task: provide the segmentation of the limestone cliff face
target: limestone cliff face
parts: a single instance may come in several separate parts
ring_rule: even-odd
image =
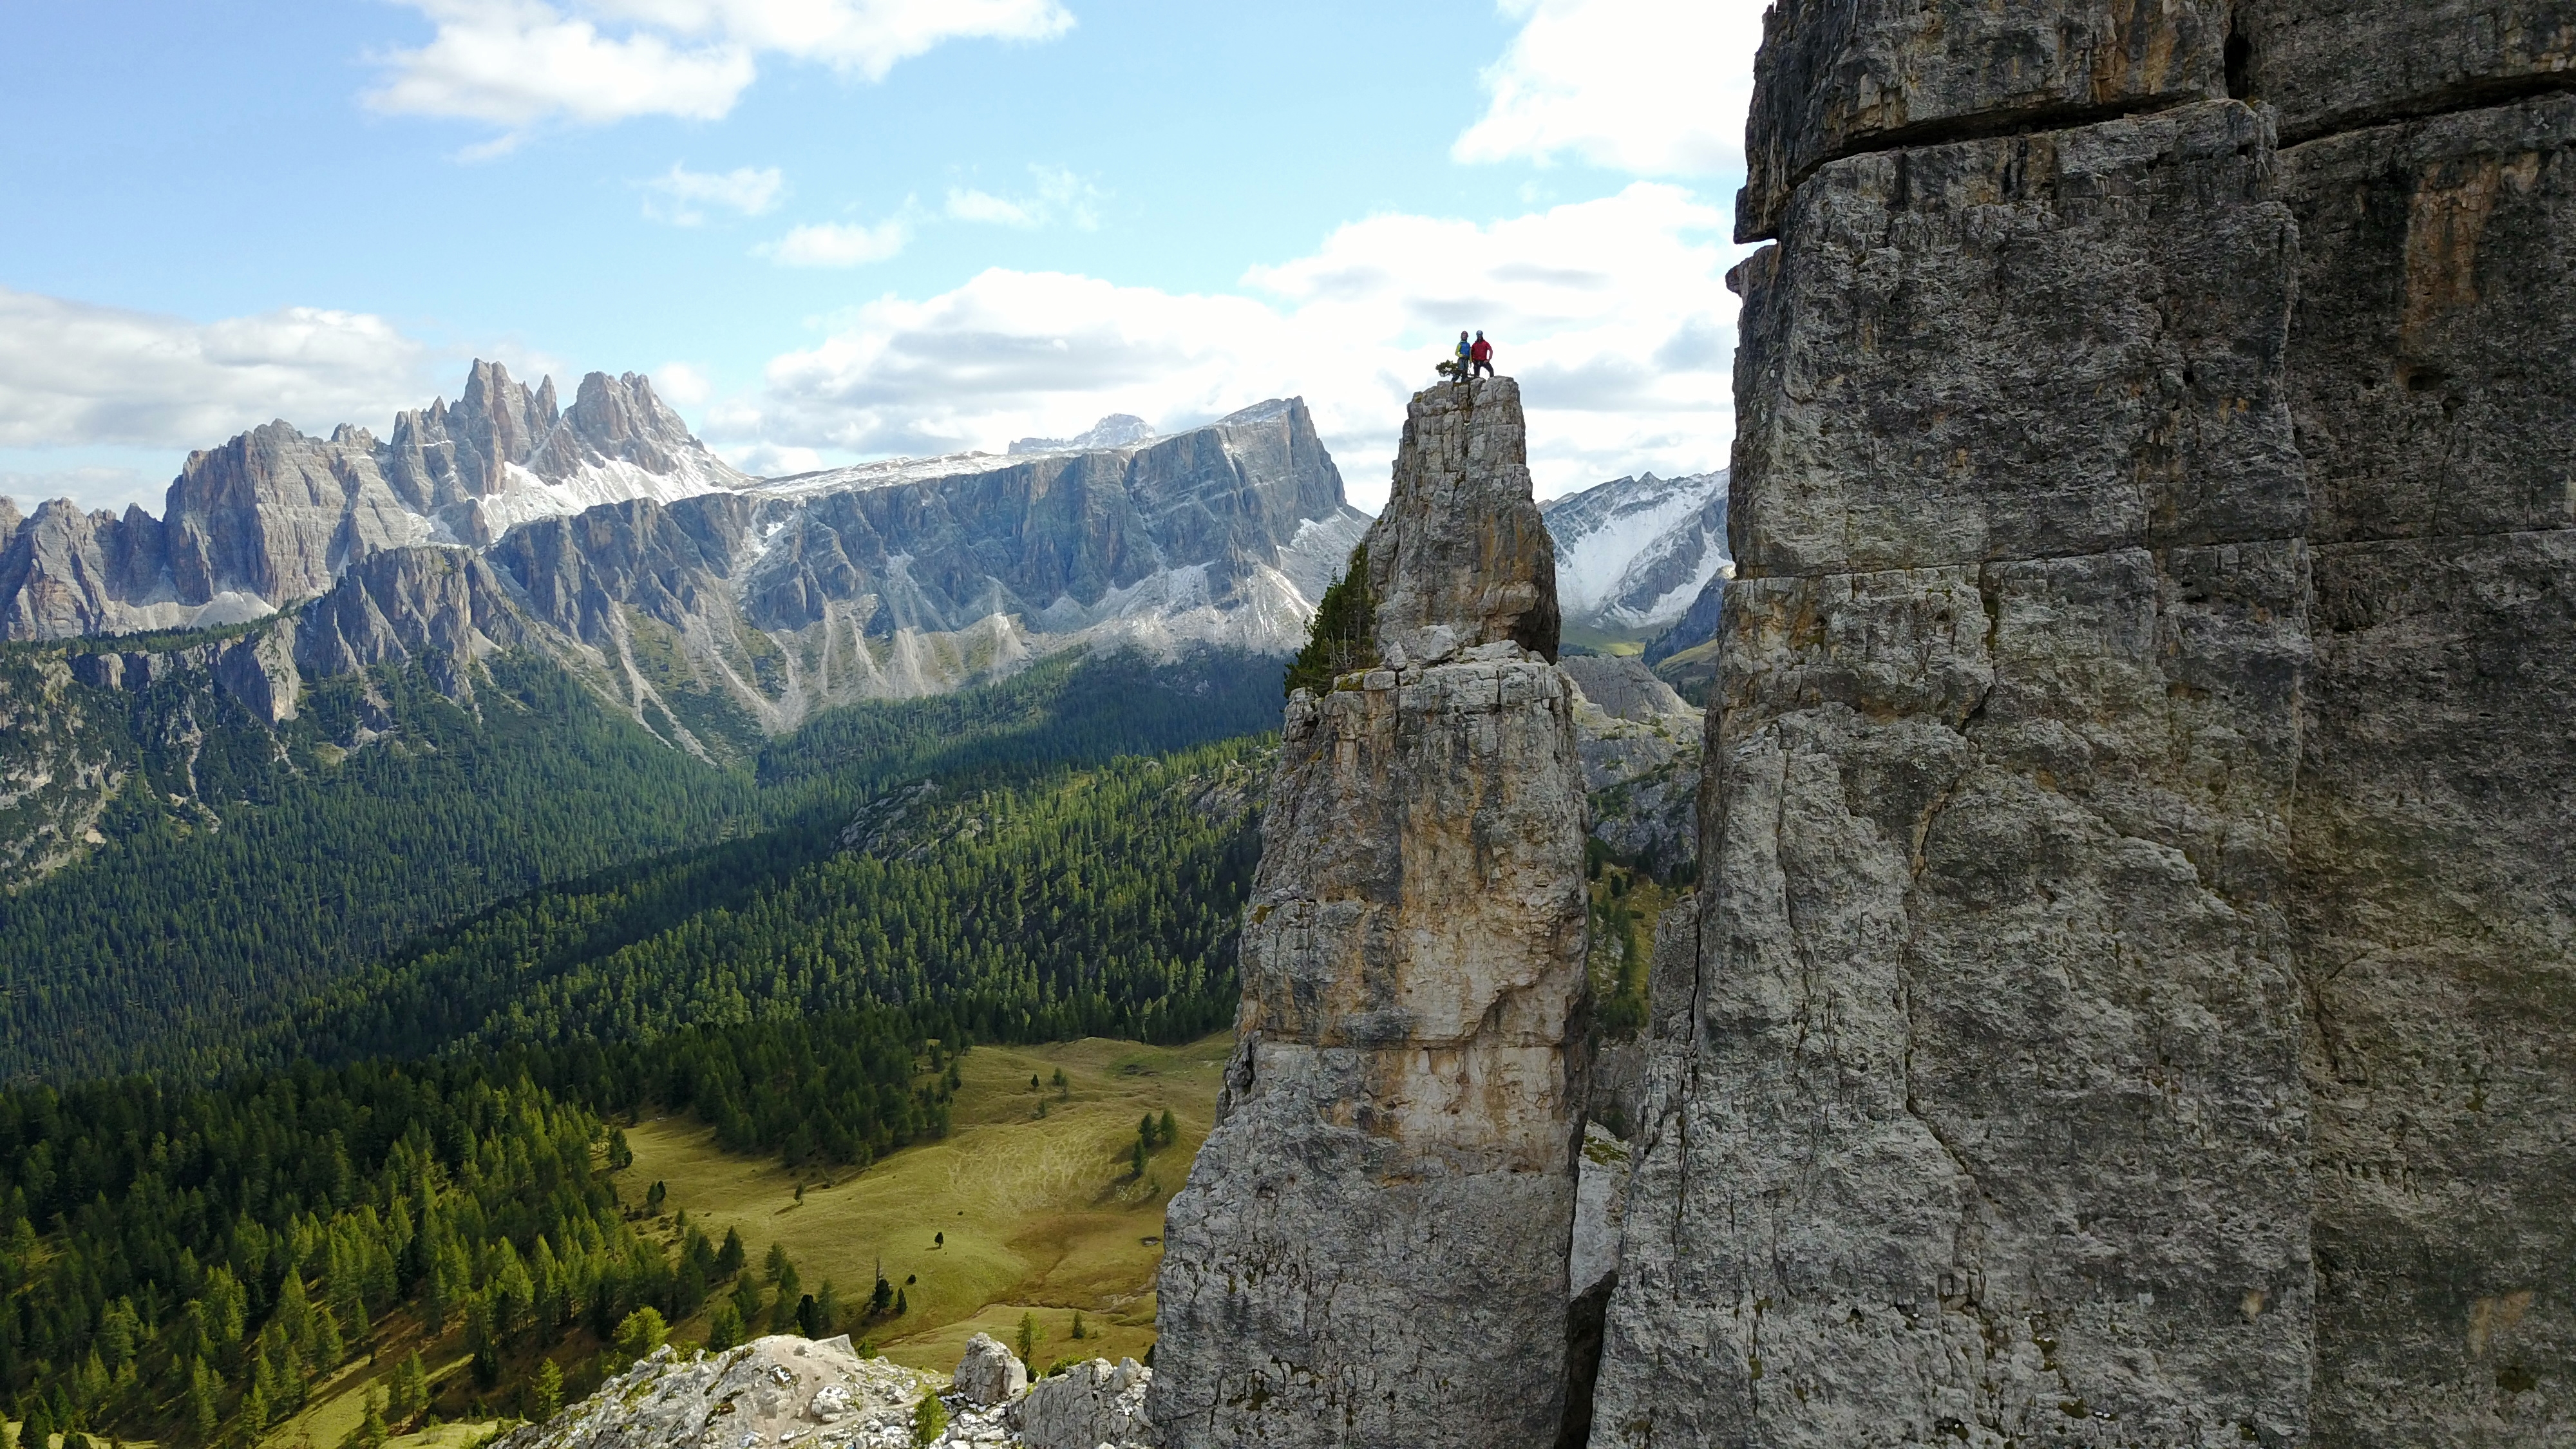
[[[2314,666],[2306,687],[2291,906],[2308,1009],[2305,1064],[2314,1106],[2319,1444],[2538,1447],[2576,1439],[2576,871],[2568,841],[2576,798],[2576,445],[2576,96],[2557,94],[2350,129],[2282,152],[2284,190],[2302,229],[2302,260],[2290,358],[2292,399],[2313,502]],[[2557,64],[2576,54],[2576,8],[2499,5],[2514,27],[2451,25],[2472,7],[2369,5],[2258,38],[2254,56],[2317,60],[2280,84],[2287,126],[2294,100],[2350,122],[2356,98],[2386,112],[2466,75],[2517,76],[2554,22]]]
[[[2560,839],[2570,807],[2576,442],[2576,12],[2553,0],[2436,3],[1782,0],[1767,21],[1740,232],[1777,243],[1745,262],[1728,583],[1709,710],[1698,910],[1659,932],[1650,1065],[1590,1436],[1596,1445],[2530,1445],[2576,1433],[2576,1313],[2563,1268],[2576,1254],[2576,872]]]
[[[1567,683],[1544,657],[1553,647],[1553,558],[1528,487],[1516,390],[1504,380],[1434,387],[1414,400],[1389,507],[1367,537],[1383,667],[1291,700],[1241,952],[1243,1003],[1218,1124],[1169,1210],[1151,1413],[1169,1449],[1254,1445],[1541,1446],[1557,1440],[1566,1373],[1567,1273],[1582,1108],[1566,1046],[1584,986],[1583,787]]]
[[[2283,367],[2293,251],[2287,211],[2267,197],[2261,119],[2226,101],[2071,133],[1859,157],[1824,167],[1787,205],[1780,246],[1748,262],[1734,510],[1739,580],[1729,587],[1708,746],[1695,1082],[1650,1147],[1640,1178],[1670,1191],[1668,1241],[1638,1241],[1614,1297],[1595,1434],[1605,1442],[1817,1444],[2110,1431],[2167,1444],[2215,1433],[2297,1437],[2309,1365],[2305,1131],[2294,980],[2276,898],[2286,864],[2307,578]],[[2118,278],[2102,306],[2066,309],[2092,278]]]

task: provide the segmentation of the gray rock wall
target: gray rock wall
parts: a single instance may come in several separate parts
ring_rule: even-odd
[[[1795,191],[1825,163],[1851,154],[2017,130],[2060,128],[2103,117],[2227,95],[2224,36],[2229,12],[2225,0],[2165,0],[2151,5],[2098,0],[1783,0],[1768,11],[1747,138],[1748,181],[1739,199],[1738,240],[1774,237]]]
[[[2330,135],[2284,152],[2284,190],[2298,214],[2304,259],[2291,358],[2295,406],[2314,499],[2315,667],[2308,684],[2295,837],[2300,870],[2292,902],[2308,1008],[2307,1075],[2314,1098],[2318,1311],[2317,1441],[2326,1445],[2546,1445],[2576,1438],[2576,881],[2566,843],[2576,806],[2576,483],[2576,95],[2558,95]],[[2472,41],[2505,42],[2494,27],[2464,26],[2440,44],[2395,45],[2359,77],[2449,75]],[[2309,45],[2342,45],[2341,26],[2298,31]],[[2550,7],[2513,7],[2532,36]]]
[[[1744,264],[1730,583],[1709,720],[1699,910],[1660,939],[1638,1151],[1592,1426],[1595,1444],[2544,1445],[2575,1434],[2576,878],[2560,840],[2576,796],[2576,571],[2576,13],[2559,0],[2122,5],[2100,0],[1785,0],[1767,22],[1740,230],[1779,241]]]
[[[1241,948],[1243,1002],[1218,1123],[1167,1214],[1151,1413],[1168,1449],[1254,1445],[1544,1446],[1557,1442],[1566,1376],[1568,1271],[1582,1105],[1567,1047],[1584,989],[1583,790],[1568,684],[1537,652],[1533,618],[1552,618],[1554,568],[1522,463],[1517,395],[1504,381],[1433,389],[1415,400],[1390,506],[1368,537],[1379,641],[1390,663],[1325,694],[1292,696]]]

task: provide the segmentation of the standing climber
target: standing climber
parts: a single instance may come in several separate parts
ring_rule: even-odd
[[[1469,354],[1474,372],[1489,377],[1495,375],[1492,364],[1493,348],[1481,331],[1477,331]]]
[[[1464,381],[1469,380],[1472,356],[1472,349],[1469,332],[1461,330],[1449,372],[1454,381]]]

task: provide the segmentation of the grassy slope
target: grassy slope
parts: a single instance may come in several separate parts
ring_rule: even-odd
[[[679,1210],[719,1241],[728,1226],[741,1230],[755,1272],[772,1242],[784,1243],[809,1293],[831,1278],[854,1313],[862,1307],[879,1258],[897,1285],[909,1274],[907,1316],[844,1325],[898,1363],[947,1374],[976,1330],[1010,1341],[1024,1312],[1034,1312],[1046,1331],[1040,1365],[1064,1358],[1143,1356],[1151,1344],[1164,1208],[1208,1132],[1230,1036],[1221,1034],[1172,1049],[1101,1039],[1026,1048],[979,1046],[962,1059],[952,1134],[940,1142],[901,1150],[860,1173],[808,1178],[803,1202],[794,1197],[799,1177],[770,1158],[727,1153],[713,1145],[711,1131],[682,1116],[649,1120],[626,1129],[636,1162],[618,1177],[622,1197],[637,1203],[656,1178],[670,1191],[659,1226],[675,1241]],[[264,1449],[332,1449],[362,1418],[366,1392],[385,1383],[405,1353],[420,1348],[444,1415],[471,1414],[461,1326],[436,1343],[423,1342],[408,1310],[380,1321],[377,1359],[355,1359],[261,1441]],[[1179,1141],[1154,1153],[1143,1184],[1130,1177],[1128,1155],[1140,1115],[1171,1110]],[[462,1449],[468,1425],[390,1440],[395,1449]],[[676,1326],[671,1338],[684,1352],[705,1340],[705,1314]],[[579,1332],[554,1355],[569,1367],[601,1347]],[[1061,1067],[1071,1095],[1029,1091],[1030,1076],[1046,1081]],[[1088,1338],[1069,1337],[1074,1310],[1086,1315]]]
[[[628,1130],[636,1164],[621,1176],[621,1192],[632,1202],[656,1178],[667,1184],[670,1211],[684,1210],[714,1238],[737,1227],[757,1264],[774,1241],[785,1245],[809,1292],[830,1277],[846,1302],[863,1302],[880,1256],[892,1282],[912,1276],[906,1317],[850,1326],[853,1337],[873,1337],[896,1362],[943,1372],[953,1369],[967,1336],[980,1329],[1008,1340],[1023,1311],[1035,1311],[1049,1336],[1038,1358],[1142,1355],[1150,1344],[1163,1209],[1209,1129],[1229,1037],[1221,1035],[1172,1049],[1098,1039],[1035,1048],[979,1047],[964,1057],[951,1137],[902,1152],[795,1199],[796,1176],[772,1161],[727,1154],[712,1146],[710,1131],[685,1118],[664,1118]],[[1180,1140],[1154,1154],[1142,1184],[1130,1177],[1128,1156],[1140,1115],[1169,1109]],[[1059,1067],[1070,1081],[1070,1099],[1028,1090],[1031,1075],[1047,1081]],[[1068,1336],[1072,1312],[1082,1309],[1096,1336],[1077,1343]],[[675,1336],[702,1341],[702,1319]]]

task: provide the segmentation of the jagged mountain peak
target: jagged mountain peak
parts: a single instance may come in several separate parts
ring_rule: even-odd
[[[1680,618],[1704,589],[1732,571],[1726,547],[1727,471],[1662,478],[1652,474],[1614,479],[1543,504],[1543,517],[1558,546],[1559,590],[1568,623],[1630,636],[1654,632]]]
[[[1007,451],[1011,456],[1060,451],[1085,451],[1129,446],[1152,440],[1160,434],[1143,419],[1130,414],[1118,413],[1104,416],[1090,428],[1069,438],[1024,437],[1011,443]]]
[[[169,488],[161,517],[130,507],[123,517],[40,507],[34,519],[0,517],[0,638],[45,638],[238,621],[322,594],[353,564],[383,550],[430,544],[488,545],[517,523],[624,499],[666,500],[741,488],[752,482],[701,444],[640,374],[586,374],[571,409],[560,409],[550,376],[531,389],[498,362],[476,359],[458,399],[398,413],[385,441],[349,422],[318,438],[281,419],[257,425],[218,446],[192,451]]]

